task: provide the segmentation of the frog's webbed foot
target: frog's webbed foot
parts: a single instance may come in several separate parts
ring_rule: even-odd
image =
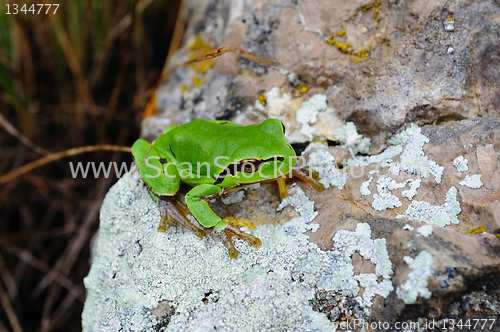
[[[235,225],[236,224],[244,225],[251,229],[256,229],[254,224],[246,220],[238,220],[232,217],[228,217],[219,222],[222,224],[226,224],[224,228],[217,230],[219,229],[218,225],[206,230],[214,236],[219,238],[227,248],[229,252],[229,257],[233,259],[237,258],[239,254],[238,250],[235,248],[231,238],[234,236],[238,238],[248,242],[254,247],[259,247],[262,243],[260,239],[250,234],[248,234],[240,230],[236,227],[231,224],[233,221]]]
[[[158,200],[161,218],[160,224],[158,228],[158,232],[165,232],[167,224],[169,220],[173,219],[183,226],[190,230],[197,236],[201,238],[205,236],[205,232],[201,229],[197,227],[187,219],[185,215],[180,209],[174,202],[175,198],[173,197],[159,197],[159,200]]]

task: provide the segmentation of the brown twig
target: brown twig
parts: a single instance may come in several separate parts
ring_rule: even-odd
[[[29,139],[20,133],[0,112],[0,125],[2,125],[7,132],[8,132],[15,137],[23,144],[28,147],[32,149],[36,152],[42,155],[48,155],[51,153],[50,152],[35,144]]]
[[[181,43],[185,24],[184,19],[182,16],[182,8],[185,0],[180,0],[179,7],[177,17],[175,24],[174,30],[171,41],[168,51],[166,59],[162,72],[164,72],[168,70],[169,63],[171,58],[179,48]]]
[[[155,87],[154,86],[153,91],[157,89],[162,83],[166,81],[171,74],[177,69],[186,66],[190,65],[197,62],[209,60],[216,58],[228,52],[236,53],[240,55],[247,60],[255,62],[263,66],[267,67],[276,66],[280,66],[279,62],[271,59],[260,57],[256,55],[239,48],[227,47],[221,47],[205,55],[189,61],[182,63],[171,68],[163,72]]]
[[[60,285],[65,288],[83,303],[85,296],[84,292],[69,279],[65,276],[61,274],[56,271],[51,270],[50,266],[45,262],[33,256],[30,252],[19,247],[15,245],[6,245],[2,248],[11,254],[17,257],[31,266],[47,274],[54,273],[53,279]],[[40,294],[34,293],[34,298]]]
[[[11,305],[8,297],[4,289],[2,284],[0,282],[0,300],[10,323],[13,331],[16,332],[22,332],[22,329],[19,323],[19,321]]]
[[[67,32],[62,25],[59,15],[48,15],[49,19],[54,32],[70,69],[76,81],[79,92],[86,107],[91,109],[95,109],[95,103],[91,92],[87,82],[83,77],[83,72],[78,59]],[[95,127],[99,126],[99,120],[91,111],[91,118]],[[77,108],[75,114],[79,113]]]
[[[100,182],[95,197],[98,197],[91,208],[86,208],[85,216],[82,224],[82,228],[87,231],[75,233],[69,242],[71,243],[59,259],[52,270],[40,281],[35,290],[43,289],[45,285],[49,285],[53,281],[57,271],[63,275],[67,276],[71,270],[78,258],[79,254],[88,238],[88,234],[87,230],[90,228],[92,222],[96,219],[105,193],[110,184],[111,177]],[[56,322],[52,320],[50,314],[54,300],[58,297],[59,292],[59,288],[52,287],[49,291],[44,304],[41,332],[49,331]],[[66,297],[64,302],[65,308],[74,301],[74,296]],[[57,318],[62,316],[58,314],[61,311],[62,303],[57,310],[56,308]]]
[[[15,281],[4,260],[2,256],[0,254],[0,275],[6,287],[9,298],[14,298],[16,297],[18,293],[18,289]]]
[[[95,146],[87,146],[75,148],[52,154],[45,157],[37,160],[12,171],[0,177],[0,185],[2,185],[13,180],[18,177],[36,168],[54,161],[65,157],[78,155],[83,153],[97,151],[112,151],[131,152],[131,148],[127,146],[103,145],[97,145]]]

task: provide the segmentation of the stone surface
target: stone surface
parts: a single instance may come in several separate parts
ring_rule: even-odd
[[[215,68],[200,76],[199,71],[188,68],[180,69],[158,93],[159,117],[167,117],[173,122],[183,123],[199,117],[234,119],[236,114],[242,123],[260,122],[269,116],[280,117],[290,129],[299,126],[294,115],[302,102],[319,93],[326,95],[329,110],[318,116],[318,135],[326,135],[344,122],[353,121],[362,135],[382,139],[399,132],[406,123],[414,122],[420,125],[477,117],[498,117],[500,106],[500,7],[497,1],[382,1],[377,8],[379,23],[373,19],[375,6],[363,12],[364,7],[373,3],[366,0],[355,0],[350,2],[301,0],[297,1],[224,1],[186,2],[189,23],[185,39],[187,45],[191,44],[196,36],[201,36],[210,47],[230,46],[241,47],[258,55],[276,59],[281,65],[281,72],[272,68],[264,68],[231,55],[215,60]],[[259,95],[269,92],[275,86],[289,100],[278,113],[268,107],[257,109],[253,106]],[[333,35],[336,41],[351,45],[354,53],[370,48],[369,57],[361,62],[352,62],[360,57],[347,54],[327,42],[328,35]],[[300,83],[308,87],[308,92],[302,95],[288,79],[290,73],[296,74]],[[185,61],[188,50],[182,50],[173,61],[177,63]],[[453,19],[455,30],[447,31],[443,25]],[[193,79],[197,74],[205,84],[194,86]],[[188,93],[180,94],[183,86],[188,88]],[[345,30],[342,38],[336,35]]]
[[[85,282],[89,291],[83,318],[84,330],[123,331],[152,329],[169,331],[226,330],[308,330],[329,331],[360,318],[368,323],[399,322],[435,323],[437,329],[449,328],[450,319],[488,319],[500,315],[500,119],[500,4],[496,1],[380,1],[355,0],[350,2],[301,0],[185,1],[186,28],[184,45],[173,58],[173,65],[214,47],[235,46],[280,61],[281,68],[265,68],[229,53],[211,63],[179,69],[157,92],[157,114],[143,121],[143,137],[153,140],[166,125],[184,123],[197,118],[227,119],[246,125],[274,117],[286,124],[286,138],[305,154],[303,163],[320,173],[327,189],[319,193],[301,180],[287,180],[292,196],[281,203],[276,183],[266,183],[226,200],[227,207],[213,206],[217,213],[248,219],[258,225],[255,234],[262,238],[263,247],[255,249],[240,241],[235,244],[241,252],[239,259],[230,261],[221,242],[210,238],[199,239],[178,226],[170,225],[164,234],[155,233],[160,214],[135,173],[122,180],[111,190],[101,210],[101,227],[94,266]],[[368,50],[369,57],[348,54],[350,49],[355,53]],[[344,330],[361,331],[362,327],[344,325]],[[500,329],[498,323],[476,331]],[[371,326],[363,330],[388,330]]]
[[[241,253],[239,259],[230,259],[222,243],[210,237],[199,239],[192,233],[176,225],[170,225],[165,233],[156,232],[159,212],[136,170],[123,178],[107,194],[101,210],[101,222],[96,251],[91,271],[84,280],[88,293],[82,318],[83,331],[155,331],[194,331],[217,330],[221,331],[306,330],[313,326],[320,331],[335,330],[335,322],[330,321],[326,315],[314,309],[323,304],[321,296],[327,293],[332,301],[350,301],[356,305],[337,312],[361,320],[369,317],[374,298],[388,296],[393,289],[391,278],[393,271],[386,247],[386,239],[373,237],[370,225],[364,222],[358,223],[353,231],[343,230],[336,233],[334,249],[323,251],[303,234],[308,229],[317,229],[317,225],[308,223],[317,216],[314,205],[299,187],[292,190],[291,195],[281,203],[280,210],[289,206],[299,215],[283,225],[259,225],[253,233],[263,240],[263,245],[256,249],[241,241],[235,239],[235,245]],[[356,254],[373,268],[362,274],[351,257]]]

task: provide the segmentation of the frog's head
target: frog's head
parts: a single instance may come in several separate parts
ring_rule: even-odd
[[[245,137],[241,137],[237,149],[232,155],[232,159],[238,162],[229,165],[219,180],[222,186],[232,187],[239,184],[255,183],[273,179],[288,174],[296,162],[295,152],[289,143],[285,140],[285,127],[278,119],[269,119],[258,125],[254,125],[245,127]]]

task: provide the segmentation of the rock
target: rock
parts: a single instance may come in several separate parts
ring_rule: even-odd
[[[377,322],[415,321],[422,317],[445,324],[442,313],[451,312],[468,292],[499,292],[493,287],[476,290],[475,286],[500,273],[500,242],[491,229],[479,234],[464,234],[468,230],[478,226],[487,215],[494,215],[499,193],[493,186],[499,175],[497,166],[485,161],[493,160],[500,145],[500,120],[475,119],[463,121],[454,125],[418,127],[414,125],[389,140],[392,145],[378,155],[351,158],[344,182],[319,193],[302,182],[278,208],[277,189],[269,183],[246,193],[247,198],[228,207],[235,217],[246,217],[259,224],[254,233],[263,240],[263,247],[255,249],[242,242],[236,242],[241,258],[230,260],[222,243],[210,238],[198,239],[188,231],[176,225],[169,226],[165,234],[156,232],[159,213],[137,173],[120,180],[103,203],[97,253],[91,272],[85,281],[89,294],[83,317],[84,329],[89,331],[119,323],[125,331],[139,325],[141,330],[162,326],[169,330],[207,328],[233,329],[242,323],[250,331],[269,328],[265,322],[273,321],[277,329],[285,329],[292,324],[319,324],[327,329],[341,323],[342,317]],[[458,183],[470,173],[481,172],[490,169],[486,174],[492,187],[470,188]],[[401,205],[374,209],[375,195],[381,196],[380,201],[392,195]],[[468,172],[458,172],[453,162],[459,154],[464,156],[470,166]],[[417,208],[413,214],[406,213],[417,200],[433,207],[432,216]],[[421,187],[415,186],[414,195],[404,195],[418,174],[423,181]],[[489,311],[473,309],[474,317],[488,317],[489,313],[498,311],[498,307],[491,305]],[[328,150],[327,146],[315,142],[315,148],[306,150],[308,155]],[[299,308],[292,315],[284,304],[299,301]],[[362,196],[361,183],[373,178],[367,189],[370,193]],[[436,216],[441,213],[443,219],[451,221],[436,225]],[[164,314],[154,316],[141,308],[158,311]],[[327,179],[338,177],[337,173],[324,173]],[[386,179],[382,190],[376,186],[380,179]],[[405,155],[419,157],[410,164]],[[211,301],[206,294],[216,294],[216,300]],[[255,319],[254,310],[266,320]],[[444,195],[452,208],[447,210]],[[316,163],[321,166],[321,157],[316,157]],[[263,287],[268,290],[253,294]],[[449,188],[457,188],[452,196]],[[266,304],[273,297],[272,307]],[[261,273],[254,274],[257,265]]]
[[[228,207],[214,206],[216,212],[250,220],[258,226],[252,233],[263,240],[258,249],[236,240],[240,257],[230,260],[222,243],[211,237],[200,239],[174,223],[163,233],[156,233],[160,215],[137,173],[130,173],[111,189],[101,209],[101,224],[94,262],[85,283],[88,293],[82,320],[84,331],[153,330],[171,331],[196,330],[251,331],[274,330],[385,330],[398,322],[418,323],[428,329],[450,329],[451,320],[489,319],[500,315],[500,175],[499,14],[498,1],[462,1],[372,2],[357,0],[346,3],[326,1],[225,1],[185,1],[185,11],[189,16],[184,46],[173,59],[174,65],[210,47],[235,46],[279,61],[282,68],[266,68],[235,56],[217,58],[213,64],[179,69],[156,93],[158,113],[143,122],[143,137],[152,140],[169,124],[185,123],[196,118],[227,119],[246,125],[274,117],[285,123],[287,140],[305,147],[303,163],[319,173],[326,190],[318,192],[300,180],[288,180],[291,196],[280,202],[277,185],[268,182],[227,199]],[[500,330],[497,321],[483,329]]]
[[[352,120],[361,134],[382,143],[384,139],[398,132],[408,123],[431,124],[476,117],[498,117],[500,106],[500,27],[498,2],[492,1],[458,1],[381,2],[379,6],[366,9],[370,2],[357,0],[346,3],[306,0],[298,2],[274,0],[265,3],[244,1],[210,1],[186,3],[186,11],[192,14],[185,37],[187,45],[198,35],[211,47],[230,46],[241,47],[258,55],[276,59],[281,65],[280,71],[225,55],[214,62],[215,68],[203,74],[189,68],[180,69],[158,93],[159,117],[166,117],[182,124],[199,117],[234,119],[235,114],[242,124],[259,122],[270,116],[276,116],[271,108],[255,109],[254,105],[259,95],[277,87],[292,100],[280,118],[288,128],[299,125],[294,116],[301,103],[318,94],[326,95],[329,110],[318,123],[317,136],[328,134],[328,130],[320,130],[328,120],[335,127]],[[288,80],[291,72],[297,77],[298,84],[308,87],[306,94],[300,94],[297,87]],[[330,34],[338,43],[353,44],[345,52],[328,42]],[[183,49],[174,59],[174,63],[185,61],[188,50]],[[347,54],[350,50],[356,53],[369,49],[367,57]],[[195,86],[192,78],[199,75],[205,84]],[[444,22],[453,22],[454,30],[446,31]],[[233,76],[247,68],[254,72]],[[298,136],[294,141],[304,140],[305,136]],[[226,70],[230,61],[234,70]],[[180,95],[183,86],[189,90]],[[374,19],[376,9],[379,22]]]
[[[234,331],[245,325],[245,331],[260,331],[274,328],[303,330],[311,326],[322,326],[325,331],[334,326],[325,315],[313,310],[320,292],[328,292],[337,302],[352,296],[356,308],[341,311],[355,317],[366,318],[375,296],[387,297],[393,289],[390,279],[393,272],[387,253],[385,239],[373,238],[369,224],[360,222],[353,231],[344,230],[337,232],[335,250],[322,251],[303,234],[307,229],[316,228],[309,221],[317,215],[313,210],[314,203],[308,199],[300,188],[281,204],[282,208],[287,205],[292,205],[299,215],[281,226],[259,225],[253,233],[263,239],[263,245],[256,249],[236,239],[235,244],[240,252],[240,259],[230,259],[222,243],[210,237],[200,239],[188,231],[176,225],[169,226],[164,234],[156,231],[159,214],[157,207],[137,173],[130,173],[109,190],[101,210],[101,221],[96,253],[90,273],[84,280],[88,293],[82,318],[83,331],[112,330],[131,330],[150,331],[164,327],[164,331],[206,330],[217,329]],[[356,251],[375,267],[371,273],[355,275],[351,257]],[[365,290],[359,295],[360,286]]]

